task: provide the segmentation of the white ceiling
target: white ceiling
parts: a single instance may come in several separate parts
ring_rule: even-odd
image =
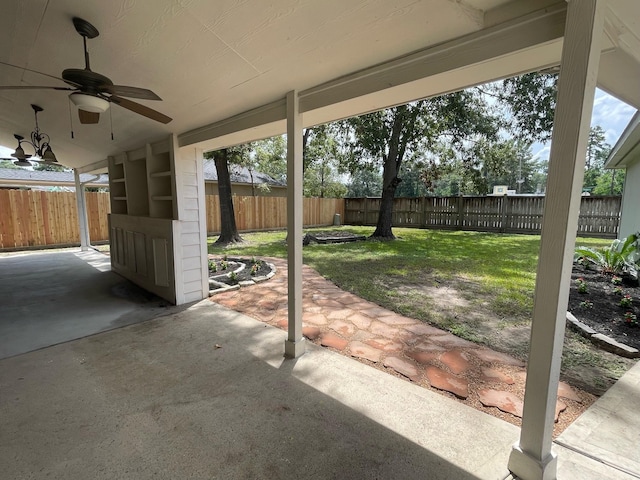
[[[411,52],[445,42],[549,4],[554,0],[147,0],[94,1],[72,0],[5,0],[0,3],[0,60],[22,68],[0,65],[0,85],[36,85],[65,86],[62,81],[25,70],[30,69],[59,78],[64,68],[83,68],[82,39],[75,31],[70,18],[77,16],[90,21],[100,32],[100,36],[87,42],[93,70],[109,77],[116,84],[149,88],[163,98],[163,102],[138,101],[175,119],[165,126],[113,105],[111,109],[115,140],[110,140],[110,112],[102,115],[99,125],[80,125],[73,106],[71,122],[68,92],[48,90],[0,90],[0,145],[14,146],[13,133],[27,136],[33,128],[32,102],[44,108],[38,119],[42,130],[51,135],[52,146],[61,163],[74,167],[89,164],[173,132],[177,135],[283,98],[287,91],[306,89]],[[624,100],[640,103],[638,77],[633,78],[640,62],[638,44],[640,3],[635,0],[612,0],[617,14],[608,25],[611,68],[632,58],[631,79],[612,81],[603,87],[610,91],[631,91]],[[616,52],[626,55],[621,62]],[[75,139],[70,138],[72,122]]]

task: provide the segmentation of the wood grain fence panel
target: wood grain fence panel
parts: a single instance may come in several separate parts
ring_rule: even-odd
[[[398,198],[394,199],[393,226],[511,233],[540,234],[544,207],[544,196],[508,196],[502,197],[484,196],[482,197],[448,197]],[[620,220],[621,196],[604,197],[587,197],[582,198],[577,235],[607,238],[616,238]],[[351,198],[345,200],[345,212],[344,223],[356,225],[376,225],[381,200],[377,198]]]

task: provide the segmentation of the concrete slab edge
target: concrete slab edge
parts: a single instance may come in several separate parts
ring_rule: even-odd
[[[616,341],[613,339],[603,334],[598,333],[593,329],[579,320],[569,312],[567,312],[566,317],[569,326],[597,346],[605,350],[627,358],[640,358],[640,351],[637,349]]]

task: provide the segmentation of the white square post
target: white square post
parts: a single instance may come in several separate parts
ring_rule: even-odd
[[[73,169],[74,175],[76,193],[77,209],[77,213],[79,225],[79,229],[81,248],[82,251],[87,251],[90,244],[90,238],[88,224],[86,204],[86,198],[84,185],[80,179],[80,174],[77,169]]]
[[[551,149],[536,286],[522,425],[519,443],[514,446],[509,461],[509,470],[520,480],[556,480],[557,458],[551,450],[553,429],[572,266],[584,173],[584,166],[600,53],[600,46],[604,20],[604,7],[601,0],[569,0],[559,80]]]
[[[292,91],[287,94],[286,100],[287,108],[287,220],[288,264],[288,334],[285,343],[285,357],[296,358],[305,353],[304,339],[302,335],[302,260],[303,206],[303,171],[302,144],[303,136],[302,121],[299,109],[299,99],[297,91]]]

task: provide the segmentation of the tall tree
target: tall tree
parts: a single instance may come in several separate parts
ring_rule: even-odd
[[[50,164],[37,162],[34,166],[33,169],[36,171],[47,171],[60,172],[69,171],[71,170],[61,165],[54,164]]]
[[[501,82],[496,82],[486,87],[480,87],[482,91],[495,98],[497,107],[502,108],[506,115],[503,125],[514,137],[531,142],[545,142],[551,138],[555,110],[557,87],[557,73],[547,71],[530,73],[506,79]]]
[[[257,141],[252,143],[253,154],[255,158],[255,170],[266,174],[270,176],[274,179],[281,182],[286,182],[287,165],[286,164],[286,140],[285,136],[281,135]]]
[[[583,183],[583,191],[588,192],[595,193],[595,189],[599,182],[599,178],[604,174],[604,165],[611,149],[611,146],[606,141],[605,133],[603,128],[599,126],[595,126],[590,128],[585,163],[585,171]]]
[[[377,197],[381,195],[382,176],[378,171],[367,168],[362,168],[355,171],[351,174],[349,184],[348,182],[346,196],[351,198],[366,197]]]
[[[222,244],[239,243],[244,241],[238,233],[235,217],[231,187],[231,182],[229,170],[229,164],[241,162],[243,158],[248,155],[248,148],[245,144],[240,146],[205,153],[205,158],[213,159],[215,164],[218,180],[218,185],[221,223],[221,233],[215,244]]]
[[[415,159],[417,152],[428,151],[436,142],[438,138],[447,137],[449,143],[463,150],[464,144],[483,136],[488,137],[495,136],[497,129],[495,119],[490,115],[486,104],[479,93],[468,90],[454,93],[431,99],[420,101],[346,120],[343,124],[346,128],[345,139],[351,143],[351,154],[346,159],[352,172],[364,164],[383,165],[383,175],[381,205],[375,231],[371,237],[378,239],[394,239],[392,227],[393,200],[400,181],[399,172],[406,158]]]
[[[341,161],[342,155],[341,146],[337,136],[337,124],[326,124],[312,128],[306,129],[304,133],[303,144],[304,195],[308,197],[325,197],[334,198],[343,197],[347,191],[346,186],[340,181]]]

